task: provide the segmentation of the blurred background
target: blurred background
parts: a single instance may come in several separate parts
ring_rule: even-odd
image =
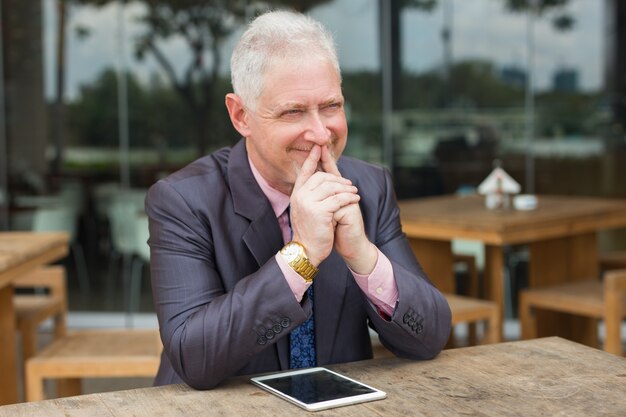
[[[405,0],[211,1],[1,0],[0,49],[0,230],[66,230],[72,234],[71,253],[67,260],[70,311],[152,313],[147,250],[147,219],[143,211],[143,199],[150,184],[202,155],[238,141],[222,102],[230,90],[229,55],[245,23],[260,11],[282,5],[309,13],[333,31],[339,49],[350,134],[346,154],[386,166],[393,172],[398,199],[473,191],[493,168],[495,159],[521,184],[524,193],[626,197],[626,2],[617,0]],[[616,231],[601,234],[600,246],[626,248],[626,234]],[[511,268],[523,275],[523,255]]]

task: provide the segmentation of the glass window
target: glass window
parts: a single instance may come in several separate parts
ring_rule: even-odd
[[[483,0],[469,2],[441,0],[432,9],[404,8],[401,19],[402,83],[399,104],[394,114],[397,171],[400,178],[412,178],[404,172],[430,167],[438,185],[436,189],[409,183],[398,184],[403,195],[422,195],[432,193],[449,193],[474,187],[490,172],[497,158],[527,192],[616,196],[625,193],[616,184],[620,172],[607,169],[612,158],[607,152],[611,140],[607,135],[611,121],[609,94],[605,89],[605,2],[566,1],[563,6],[515,9],[514,2]]]
[[[326,24],[335,36],[340,56],[350,134],[346,154],[390,167],[399,198],[472,191],[491,170],[496,160],[528,191],[544,194],[571,194],[625,197],[624,91],[619,75],[624,73],[623,2],[570,0],[559,2],[536,1],[531,4],[558,4],[531,11],[512,0],[393,0],[324,0],[292,3]],[[138,309],[151,310],[144,229],[143,198],[150,184],[201,155],[238,140],[222,102],[230,87],[228,58],[245,21],[270,2],[221,2],[222,7],[209,9],[214,2],[202,2],[206,13],[198,20],[190,19],[184,2],[67,2],[69,1],[2,2],[2,115],[0,195],[2,229],[34,229],[45,212],[62,210],[69,224],[44,227],[65,227],[72,233],[74,245],[67,260],[73,309],[126,310],[130,305],[120,296],[125,276],[144,282]]]

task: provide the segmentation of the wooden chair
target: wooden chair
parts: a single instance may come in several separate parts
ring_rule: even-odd
[[[459,265],[465,269],[467,277],[467,282],[465,286],[467,291],[464,295],[475,298],[480,298],[479,281],[478,269],[476,263],[476,259],[473,255],[453,253],[453,259],[456,273],[456,266]],[[479,319],[474,320],[468,322],[468,345],[476,345],[478,341],[476,323],[481,320]],[[486,322],[486,326],[490,327],[490,324]]]
[[[483,343],[498,342],[502,341],[502,327],[498,305],[494,302],[477,298],[478,294],[478,278],[473,257],[453,254],[449,243],[444,241],[425,244],[420,240],[410,239],[409,242],[422,267],[435,286],[443,293],[447,300],[451,309],[453,326],[463,323],[468,323],[470,331],[468,341],[473,344],[477,343],[473,335],[472,324],[486,321],[486,330]],[[458,296],[453,267],[460,262],[470,263],[466,265],[470,274],[468,287],[470,296]],[[450,348],[456,346],[454,328],[446,347]]]
[[[608,252],[599,254],[598,258],[600,270],[603,271],[618,269],[626,269],[626,250],[616,250]]]
[[[522,338],[527,339],[535,338],[537,334],[536,323],[533,312],[538,309],[553,311],[600,319],[604,320],[605,330],[604,351],[618,355],[622,355],[623,351],[621,335],[621,323],[626,314],[626,269],[605,272],[602,280],[589,280],[569,283],[540,288],[524,289],[520,294],[519,316],[521,324]]]
[[[454,265],[462,264],[467,272],[467,296],[457,294],[455,282],[446,284],[441,288],[446,299],[450,307],[452,315],[452,327],[464,323],[468,323],[468,345],[475,345],[479,343],[476,330],[477,323],[484,322],[485,326],[485,331],[481,343],[499,343],[502,339],[502,326],[497,304],[491,301],[485,300],[479,298],[479,280],[475,257],[470,255],[452,253],[452,257]],[[455,347],[454,329],[446,348]]]
[[[81,378],[122,377],[150,377],[155,376],[159,365],[162,347],[157,330],[81,330],[57,340],[26,362],[25,380],[26,381],[26,401],[44,400],[44,379],[64,379],[64,384],[57,384],[58,396],[80,395],[81,391]]]
[[[64,267],[55,265],[42,267],[20,278],[13,286],[17,289],[33,289],[38,290],[43,289],[47,293],[19,294],[14,296],[13,300],[16,313],[16,326],[22,337],[22,352],[24,361],[35,355],[37,351],[37,336],[40,324],[49,318],[53,319],[54,339],[59,339],[66,334],[67,299],[66,292],[66,273]]]
[[[499,311],[496,303],[489,301],[471,297],[462,296],[454,294],[444,293],[450,307],[452,314],[452,326],[463,323],[467,323],[471,326],[478,322],[485,321],[485,332],[481,343],[499,343],[502,339],[502,326]],[[470,326],[469,341],[471,345],[476,343],[475,335],[472,341],[472,330]],[[450,346],[454,342],[448,342]]]
[[[498,343],[502,338],[501,321],[496,304],[490,301],[452,294],[443,293],[450,307],[452,314],[452,326],[463,323],[474,324],[480,321],[484,321],[486,326],[484,336],[481,342],[485,344],[490,343]],[[371,339],[374,358],[391,357],[394,355],[383,346],[376,334],[371,334]],[[448,342],[447,349],[455,346],[453,334]],[[471,343],[473,341],[467,340]]]
[[[37,207],[33,215],[32,232],[64,231],[70,234],[70,247],[76,269],[80,289],[83,293],[89,294],[90,288],[90,282],[86,260],[83,248],[78,239],[78,233],[77,229],[78,215],[77,208],[66,204],[60,204],[58,205]]]
[[[476,259],[473,255],[465,254],[458,254],[454,253],[453,256],[453,260],[456,265],[462,265],[467,273],[467,295],[471,297],[479,297],[479,282],[478,269],[476,263]]]

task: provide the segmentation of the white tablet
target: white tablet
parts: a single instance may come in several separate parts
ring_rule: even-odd
[[[316,367],[250,378],[253,383],[268,391],[309,411],[317,411],[347,405],[386,398],[386,393],[377,389],[322,367]]]

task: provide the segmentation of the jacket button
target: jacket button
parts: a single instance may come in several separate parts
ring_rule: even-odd
[[[272,329],[266,331],[265,336],[266,339],[269,340],[273,339],[274,335],[275,335]]]
[[[280,325],[284,328],[285,328],[289,327],[290,323],[290,319],[288,318],[283,318],[280,323]]]
[[[405,313],[403,317],[403,323],[407,324],[409,320],[409,316],[408,313]]]
[[[267,340],[265,336],[262,335],[257,338],[257,343],[260,345],[265,345],[267,342]]]
[[[282,327],[280,323],[274,323],[274,325],[272,327],[273,332],[277,334],[281,332],[283,327]]]

